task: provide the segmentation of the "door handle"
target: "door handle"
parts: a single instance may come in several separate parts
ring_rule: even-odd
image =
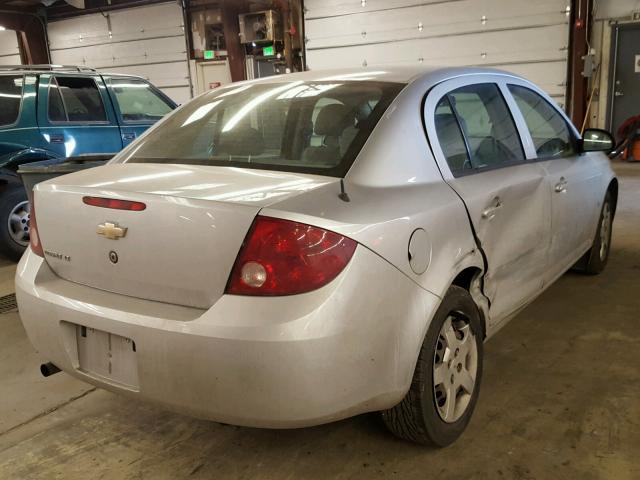
[[[65,143],[63,134],[51,134],[49,138],[51,139],[49,140],[51,144],[61,144]]]
[[[482,218],[485,219],[490,220],[495,217],[496,214],[503,204],[500,197],[496,196],[493,200],[493,204],[482,211]]]
[[[567,182],[565,178],[561,177],[559,182],[555,185],[554,189],[556,193],[561,193],[566,192]]]
[[[615,98],[616,97],[624,96],[624,93],[621,91],[615,91],[614,94]]]
[[[136,137],[136,133],[134,132],[124,132],[126,133],[122,133],[122,139],[126,141],[131,141],[135,139]]]

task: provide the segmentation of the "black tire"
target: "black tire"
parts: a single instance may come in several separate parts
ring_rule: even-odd
[[[602,207],[594,240],[590,249],[578,262],[575,267],[576,270],[589,275],[595,275],[601,273],[605,268],[609,258],[611,243],[613,219],[614,217],[614,206],[611,193],[607,192]],[[608,226],[603,233],[603,224],[608,221]]]
[[[25,240],[27,244],[21,244],[16,241],[10,230],[9,220],[10,216],[18,206],[28,201],[27,195],[24,187],[20,184],[10,185],[0,196],[0,254],[10,259],[15,261],[19,260],[26,248],[28,243],[28,235]],[[28,230],[28,218],[25,225]]]
[[[410,388],[403,400],[393,408],[381,412],[382,419],[387,428],[398,437],[412,442],[439,447],[444,447],[452,443],[462,434],[470,420],[478,398],[482,375],[483,337],[480,314],[476,305],[468,292],[461,287],[451,286],[436,313],[429,327],[421,348]],[[475,382],[463,412],[455,421],[445,422],[440,414],[436,402],[442,402],[443,396],[437,397],[434,381],[434,363],[442,361],[437,359],[442,347],[440,332],[449,317],[454,317],[457,324],[466,323],[473,335],[468,341],[475,343],[477,355]],[[456,397],[461,393],[458,389]]]

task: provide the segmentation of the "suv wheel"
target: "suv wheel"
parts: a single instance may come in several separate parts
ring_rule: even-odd
[[[9,186],[0,199],[0,253],[13,260],[18,260],[25,250],[29,243],[29,235],[30,207],[25,189],[22,185]]]

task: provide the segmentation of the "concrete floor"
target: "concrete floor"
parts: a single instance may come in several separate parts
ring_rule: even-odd
[[[455,445],[443,450],[426,449],[396,440],[385,432],[374,415],[367,415],[324,426],[299,430],[273,431],[233,427],[184,417],[147,404],[136,403],[79,382],[62,373],[44,380],[38,373],[39,361],[28,343],[16,313],[0,314],[0,479],[168,479],[191,478],[195,479],[406,478],[549,479],[640,479],[640,334],[637,327],[640,305],[640,164],[616,166],[621,181],[621,199],[615,224],[613,250],[607,270],[595,278],[568,273],[486,345],[485,375],[478,406],[467,432]],[[0,293],[7,292],[14,266],[0,263]]]

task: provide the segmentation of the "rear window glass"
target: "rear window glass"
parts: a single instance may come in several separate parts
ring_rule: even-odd
[[[11,125],[17,122],[19,116],[22,97],[23,81],[23,76],[3,75],[0,78],[0,125]]]
[[[241,85],[214,91],[197,98],[166,119],[141,142],[124,154],[123,162],[140,162],[228,166],[314,173],[337,176],[344,176],[384,111],[403,86],[397,83],[366,81],[348,82],[311,82],[293,81],[287,82]]]
[[[94,80],[90,78],[78,77],[54,77],[51,82],[49,92],[49,120],[56,122],[102,122],[107,121],[106,112],[97,86]]]

